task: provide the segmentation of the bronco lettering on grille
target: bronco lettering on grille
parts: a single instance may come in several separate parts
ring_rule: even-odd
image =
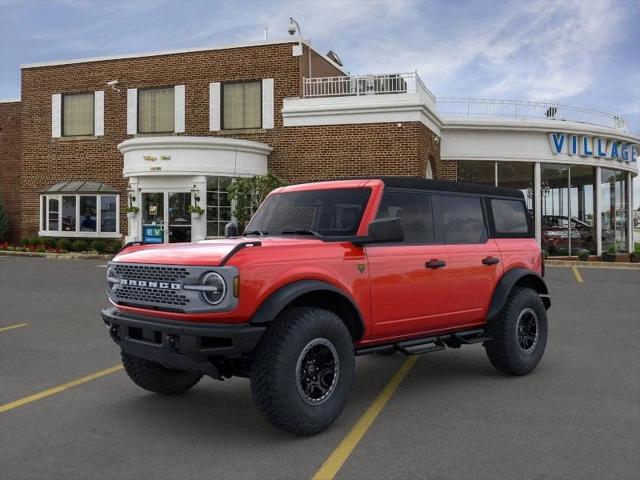
[[[174,290],[180,290],[183,286],[179,283],[175,283],[161,282],[141,280],[120,279],[120,284],[123,285],[142,287],[153,288],[167,289]]]

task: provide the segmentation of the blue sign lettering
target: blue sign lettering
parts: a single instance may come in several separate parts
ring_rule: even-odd
[[[163,230],[161,226],[151,225],[143,225],[143,241],[147,243],[163,243],[164,239]]]

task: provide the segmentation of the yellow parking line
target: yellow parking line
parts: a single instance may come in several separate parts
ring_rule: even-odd
[[[0,328],[0,332],[2,332],[14,329],[28,326],[28,324],[26,323],[22,323],[18,324],[12,325],[9,326]]]
[[[389,382],[384,389],[373,402],[347,435],[315,474],[311,480],[329,480],[333,479],[385,406],[407,374],[416,362],[417,357],[413,356],[406,360]]]
[[[575,265],[574,265],[570,268],[572,268],[574,275],[578,283],[583,283],[583,279],[580,273]]]
[[[124,367],[121,365],[116,365],[116,366],[103,370],[94,373],[66,383],[56,386],[40,392],[6,404],[0,405],[0,413],[2,413],[55,394],[59,393],[66,390],[121,370]]]

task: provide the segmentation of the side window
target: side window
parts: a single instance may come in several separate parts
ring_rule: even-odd
[[[519,234],[528,233],[529,229],[526,210],[523,202],[511,200],[491,199],[491,206],[496,233],[507,234]]]
[[[434,243],[434,226],[430,195],[424,193],[406,192],[389,190],[385,190],[376,218],[400,218],[404,233],[404,243],[417,244]]]
[[[442,195],[439,199],[441,211],[445,243],[450,244],[461,244],[484,243],[488,237],[480,198],[456,196]]]

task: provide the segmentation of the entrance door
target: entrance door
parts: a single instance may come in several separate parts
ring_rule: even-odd
[[[146,192],[142,194],[142,233],[141,237],[144,242],[153,243],[165,243],[165,194],[161,192]]]
[[[168,217],[169,221],[168,228],[168,243],[187,242],[191,242],[191,215],[187,210],[191,202],[191,197],[190,193],[180,192],[168,192]]]
[[[191,242],[191,215],[187,210],[191,200],[191,195],[187,192],[143,192],[142,197],[142,240],[151,243],[162,243]]]

